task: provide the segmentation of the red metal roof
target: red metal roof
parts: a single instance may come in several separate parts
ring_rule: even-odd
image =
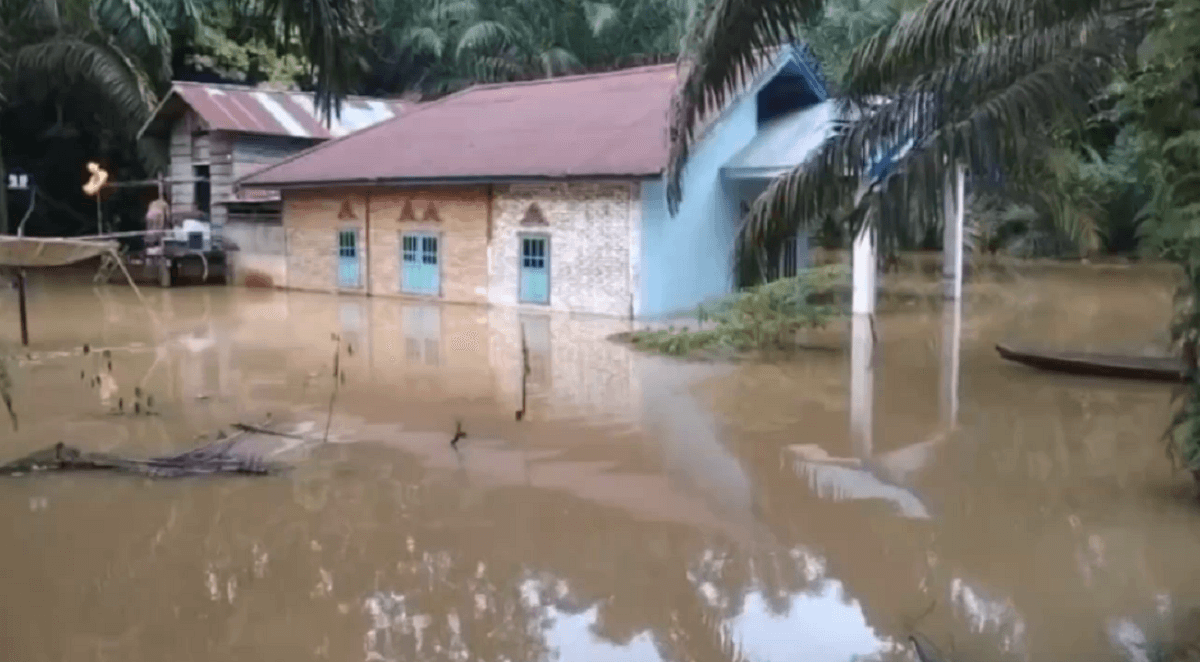
[[[242,179],[240,185],[255,187],[279,187],[380,181],[469,180],[656,175],[664,169],[668,153],[668,109],[677,82],[674,64],[521,83],[477,86],[451,96],[410,109],[401,117],[308,150]]]
[[[184,82],[173,82],[172,90],[142,131],[146,131],[157,125],[166,129],[164,121],[179,115],[180,101],[197,113],[212,130],[324,140],[340,137],[386,120],[392,119],[400,114],[402,106],[400,101],[351,96],[344,100],[340,117],[335,117],[330,128],[318,117],[311,93],[260,89],[246,86]]]

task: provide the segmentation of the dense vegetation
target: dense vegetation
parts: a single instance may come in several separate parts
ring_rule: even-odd
[[[160,167],[163,155],[134,138],[173,79],[291,86],[319,92],[322,100],[331,102],[343,94],[438,96],[473,83],[552,76],[674,60],[690,21],[704,0],[494,0],[0,0],[0,162],[31,172],[42,194],[27,229],[32,234],[69,235],[95,231],[95,207],[80,191],[87,160],[102,161],[114,180],[138,179]],[[903,6],[890,0],[833,0],[824,14],[805,28],[830,71],[843,71],[854,43],[895,19]],[[105,198],[105,216],[119,229],[138,228],[147,199],[139,191],[123,190]],[[21,217],[27,201],[15,198],[13,208],[0,199],[0,212]]]

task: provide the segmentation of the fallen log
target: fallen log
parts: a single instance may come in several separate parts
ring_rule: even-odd
[[[87,452],[61,442],[0,466],[0,476],[17,476],[30,473],[56,471],[110,471],[153,478],[172,478],[201,475],[222,474],[266,475],[277,472],[281,467],[264,462],[260,457],[234,452],[233,446],[237,439],[227,439],[179,454],[141,459],[123,457],[105,453]]]

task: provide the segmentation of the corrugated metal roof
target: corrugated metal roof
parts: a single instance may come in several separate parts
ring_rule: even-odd
[[[478,180],[613,176],[650,176],[662,172],[668,157],[667,113],[677,82],[674,64],[521,83],[477,86],[441,100],[417,106],[400,117],[344,138],[315,147],[242,179],[240,186],[260,187],[381,181]]]
[[[343,102],[340,117],[335,117],[329,127],[318,117],[312,93],[266,90],[245,86],[194,83],[177,81],[142,132],[165,129],[168,121],[179,115],[181,102],[195,111],[212,130],[283,136],[320,140],[340,137],[400,115],[403,105],[400,101],[348,96]]]

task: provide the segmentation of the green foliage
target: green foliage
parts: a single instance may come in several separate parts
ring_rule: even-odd
[[[1200,28],[1200,0],[1177,0],[1162,4],[1153,30],[1139,49],[1139,62],[1120,85],[1122,117],[1135,137],[1132,150],[1138,157],[1140,178],[1149,190],[1149,199],[1139,212],[1140,234],[1147,247],[1180,263],[1184,277],[1177,294],[1171,335],[1181,349],[1185,364],[1186,377],[1179,404],[1165,435],[1168,454],[1177,465],[1190,470],[1200,479],[1200,386],[1197,358],[1200,345],[1200,174],[1200,49],[1195,36]]]
[[[891,26],[900,18],[897,3],[892,0],[828,0],[822,13],[816,18],[808,22],[799,33],[821,61],[827,80],[835,87],[843,80],[849,67],[851,55],[857,46],[877,31]]]
[[[561,0],[550,3],[521,0],[376,0],[376,15],[384,41],[383,50],[393,53],[392,61],[409,75],[399,85],[435,95],[477,82],[549,77],[609,67],[635,57],[663,56],[675,53],[693,0],[615,0],[607,3],[588,0]]]
[[[754,350],[785,349],[794,344],[797,331],[822,327],[840,313],[835,303],[837,288],[848,281],[848,270],[840,264],[804,270],[797,277],[781,279],[753,287],[698,308],[697,319],[701,328],[693,331],[686,328],[637,332],[631,335],[631,341],[638,348],[673,355],[686,355],[694,351],[725,351],[742,352]],[[709,328],[702,328],[707,322],[712,324]]]
[[[205,17],[196,23],[193,39],[185,61],[198,70],[213,72],[227,79],[243,81],[254,79],[289,87],[305,81],[305,76],[311,68],[311,63],[294,49],[280,49],[271,38],[271,33],[240,16],[227,0],[207,0]]]

